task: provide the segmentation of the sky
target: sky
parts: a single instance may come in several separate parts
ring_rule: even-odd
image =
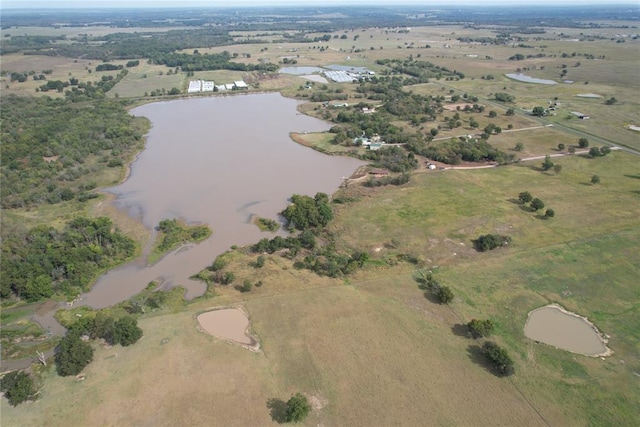
[[[640,0],[212,0],[64,0],[0,0],[0,8],[28,8],[32,9],[53,8],[119,8],[152,7],[156,8],[165,7],[225,7],[258,6],[285,6],[316,5],[334,6],[339,5],[420,5],[424,6],[435,5],[446,5],[450,6],[461,5],[487,6],[492,5],[505,5],[509,6],[522,5],[568,5],[619,4],[634,5],[640,9]]]

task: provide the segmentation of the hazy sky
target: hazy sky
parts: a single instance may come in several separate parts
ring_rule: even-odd
[[[607,4],[623,4],[634,5],[640,8],[640,0],[335,0],[199,0],[73,0],[0,0],[0,7],[5,8],[89,8],[122,7],[208,7],[232,6],[234,7],[247,6],[326,5],[365,5],[369,4],[384,5],[421,5],[425,6],[432,5],[474,5],[478,6],[497,5],[564,5]]]

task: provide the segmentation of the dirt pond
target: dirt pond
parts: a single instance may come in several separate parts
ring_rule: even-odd
[[[248,334],[249,323],[249,319],[245,313],[236,308],[223,309],[215,310],[203,313],[197,316],[198,323],[205,332],[218,338],[228,340],[246,346],[257,348],[258,344],[256,340]]]
[[[528,338],[571,352],[595,357],[612,355],[611,350],[607,348],[605,338],[598,330],[593,323],[589,322],[586,318],[568,311],[556,304],[552,304],[530,311],[524,329],[524,333]]]

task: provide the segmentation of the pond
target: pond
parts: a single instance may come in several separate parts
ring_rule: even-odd
[[[529,314],[524,329],[524,333],[528,338],[571,352],[591,356],[606,356],[612,353],[606,346],[606,341],[595,326],[585,318],[566,310],[558,305],[553,304],[533,310]]]
[[[221,309],[204,313],[197,316],[198,323],[205,332],[218,338],[230,340],[234,342],[256,348],[258,348],[257,341],[247,333],[249,326],[249,319],[243,312],[238,309]]]
[[[536,78],[532,77],[522,74],[515,74],[511,73],[506,75],[505,73],[506,77],[522,82],[538,84],[554,85],[558,83],[552,80]]]
[[[279,70],[279,73],[295,75],[304,75],[316,73],[320,73],[325,71],[325,69],[319,67],[311,66],[294,66],[290,67],[284,67]]]
[[[132,114],[149,118],[152,123],[146,147],[132,165],[129,178],[122,184],[106,190],[116,195],[115,205],[138,219],[150,230],[165,218],[181,218],[187,222],[208,224],[213,231],[212,237],[197,245],[187,245],[167,255],[154,265],[148,267],[142,258],[108,272],[99,279],[90,292],[82,295],[80,304],[102,309],[128,299],[145,288],[150,281],[159,280],[161,290],[183,285],[187,290],[186,298],[190,299],[205,293],[206,284],[188,278],[210,264],[214,259],[233,245],[245,245],[275,235],[261,232],[250,220],[254,216],[277,219],[292,194],[313,195],[317,192],[333,193],[342,182],[343,177],[350,176],[363,162],[352,158],[326,155],[297,144],[290,139],[289,132],[315,132],[329,130],[330,124],[304,115],[297,111],[298,102],[275,93],[187,99],[147,104],[133,109]]]

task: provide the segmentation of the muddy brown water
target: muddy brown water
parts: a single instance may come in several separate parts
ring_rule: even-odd
[[[524,330],[526,336],[531,339],[575,353],[592,356],[608,355],[610,351],[606,346],[598,330],[588,320],[573,313],[567,311],[556,305],[549,305],[537,309],[530,312]]]
[[[219,338],[228,339],[241,344],[252,346],[256,346],[256,341],[246,333],[249,326],[249,319],[243,312],[237,309],[222,309],[204,313],[197,316],[197,320],[204,331]]]
[[[151,267],[142,258],[108,272],[98,279],[91,291],[81,296],[81,305],[102,308],[113,305],[129,298],[144,289],[150,281],[159,280],[163,289],[179,286],[186,287],[186,298],[190,299],[205,293],[206,284],[188,278],[210,264],[214,259],[233,245],[245,245],[273,235],[261,232],[249,219],[254,215],[276,219],[292,194],[334,193],[345,177],[349,176],[364,163],[352,158],[328,156],[297,144],[290,139],[289,132],[324,131],[330,127],[329,123],[303,115],[297,111],[298,102],[275,93],[187,99],[147,104],[133,109],[132,115],[148,117],[152,123],[145,148],[131,167],[131,174],[123,184],[106,190],[116,195],[115,205],[137,218],[150,229],[166,218],[180,218],[192,223],[207,223],[213,231],[212,237],[197,245],[187,245],[167,255]]]

